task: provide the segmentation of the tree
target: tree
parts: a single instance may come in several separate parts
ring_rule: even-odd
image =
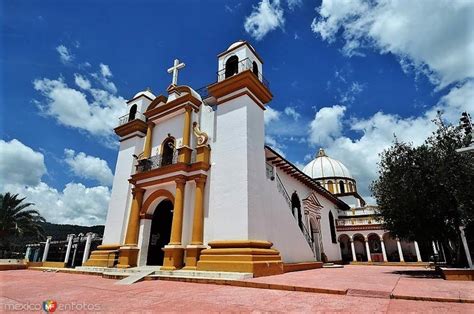
[[[415,147],[411,144],[396,140],[390,148],[381,153],[381,160],[379,164],[379,178],[372,183],[371,188],[379,206],[379,213],[383,219],[385,229],[390,231],[394,236],[404,239],[430,242],[434,240],[440,241],[448,251],[448,257],[453,262],[460,260],[460,249],[459,226],[466,226],[474,221],[474,154],[462,154],[456,153],[456,149],[462,147],[466,139],[460,127],[445,124],[440,114],[434,122],[437,126],[437,130],[422,145]]]
[[[26,198],[19,198],[17,194],[12,194],[8,193],[0,194],[0,244],[3,250],[11,251],[13,245],[21,238],[28,236],[38,240],[44,239],[44,231],[40,224],[41,222],[45,222],[45,220],[36,209],[27,209],[34,204],[32,203],[22,203]]]

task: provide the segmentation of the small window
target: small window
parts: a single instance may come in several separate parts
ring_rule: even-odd
[[[228,78],[238,73],[238,65],[239,61],[237,56],[232,56],[226,61],[225,70],[225,78]]]
[[[254,61],[253,62],[253,66],[252,71],[257,77],[258,79],[259,75],[258,72],[259,74],[259,72],[257,63]]]
[[[328,181],[327,184],[328,190],[332,193],[334,193],[334,188],[333,183],[332,181]]]
[[[337,243],[336,231],[335,228],[334,224],[334,220],[332,212],[329,212],[329,220],[331,236],[332,243]]]
[[[129,117],[128,121],[131,121],[135,119],[137,110],[137,105],[135,104],[132,106],[131,107],[129,113]]]
[[[340,193],[345,193],[345,186],[343,181],[342,180],[340,181],[339,182]]]

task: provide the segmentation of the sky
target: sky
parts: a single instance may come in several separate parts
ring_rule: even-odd
[[[197,89],[216,81],[217,55],[238,39],[251,42],[263,60],[263,75],[269,82],[274,97],[265,110],[266,142],[302,169],[322,146],[330,157],[345,163],[357,181],[359,193],[374,204],[368,185],[376,178],[379,154],[390,146],[395,137],[418,146],[434,131],[433,119],[439,109],[447,121],[456,124],[462,111],[474,112],[474,1],[425,0],[415,1],[361,0],[161,1],[126,0],[108,1],[45,1],[0,0],[0,192],[19,193],[35,206],[49,222],[90,225],[105,223],[119,141],[113,132],[120,116],[126,113],[126,101],[149,86],[155,94],[164,94],[172,79],[166,71],[176,57],[187,65],[179,74],[179,82]]]

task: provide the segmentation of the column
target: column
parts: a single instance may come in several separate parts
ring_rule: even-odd
[[[82,265],[86,262],[89,256],[89,255],[91,244],[93,233],[87,233],[86,243],[85,245],[83,257],[82,261]]]
[[[182,145],[183,146],[178,149],[179,155],[179,161],[182,162],[189,163],[191,159],[191,154],[192,150],[190,147],[191,124],[192,116],[192,107],[189,105],[185,107],[184,119],[183,134],[183,141]]]
[[[417,260],[418,262],[422,262],[422,260],[419,248],[417,241],[414,241],[415,250],[416,252]]]
[[[401,244],[399,239],[398,238],[396,239],[397,243],[397,247],[400,259],[400,262],[404,262],[404,260]]]
[[[73,239],[74,235],[73,234],[69,234],[67,240],[68,238],[68,242],[65,256],[64,263],[67,264],[69,259],[70,254],[72,246]]]
[[[195,179],[196,185],[195,195],[193,227],[191,244],[196,245],[203,245],[203,235],[204,213],[204,190],[206,181],[206,177],[199,177]]]
[[[372,261],[371,258],[370,246],[369,245],[368,238],[365,238],[366,253],[367,255],[368,262],[371,262]]]
[[[383,236],[380,236],[381,250],[382,248],[383,260],[384,262],[388,262],[386,251],[383,239]]]
[[[35,248],[35,250],[33,258],[33,262],[37,262],[38,261],[38,257],[40,249],[41,248]]]
[[[132,189],[133,198],[131,207],[129,217],[126,235],[125,240],[125,245],[120,248],[119,253],[119,257],[118,268],[124,268],[133,267],[137,265],[138,255],[139,250],[137,246],[138,242],[139,225],[140,217],[140,212],[142,204],[144,194],[145,190],[141,188],[136,187]]]
[[[144,189],[136,187],[132,189],[133,198],[130,213],[127,230],[125,241],[125,245],[130,246],[136,246],[138,242],[139,221],[139,217],[144,194],[145,190]]]
[[[460,226],[459,228],[462,241],[469,268],[474,269],[473,264],[467,241],[464,230],[465,227],[464,226]]]
[[[186,265],[185,269],[196,269],[197,263],[200,256],[200,252],[206,247],[203,245],[204,211],[204,193],[206,181],[206,176],[201,176],[196,178],[195,177],[196,187],[195,192],[193,224],[191,244],[187,246],[186,251]]]
[[[29,246],[27,246],[24,259],[27,261],[31,260],[29,258],[29,256],[31,252],[31,247]]]
[[[175,270],[181,268],[183,264],[184,248],[182,245],[183,208],[184,206],[184,196],[186,182],[185,178],[179,178],[175,180],[176,184],[176,189],[174,205],[172,225],[171,232],[170,243],[163,248],[164,254],[164,259],[163,266],[160,270]]]
[[[154,123],[150,121],[148,122],[147,123],[147,131],[144,145],[143,156],[144,159],[150,158],[151,154],[152,146],[152,134],[155,123]]]
[[[176,184],[176,191],[173,215],[171,234],[170,241],[169,245],[181,245],[182,233],[183,218],[184,196],[184,192],[186,181],[184,178],[179,178],[175,180]]]
[[[354,242],[355,241],[351,238],[350,240],[351,244],[352,257],[354,262],[356,262],[357,261],[356,256]]]
[[[52,237],[50,236],[48,236],[46,241],[44,251],[43,253],[42,262],[45,262],[47,260],[47,256],[49,251],[50,244]]]

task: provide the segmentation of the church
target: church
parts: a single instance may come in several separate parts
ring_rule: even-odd
[[[102,245],[92,252],[85,266],[129,268],[139,266],[161,266],[162,270],[185,270],[246,272],[258,276],[284,273],[284,265],[303,263],[320,266],[322,261],[371,261],[375,247],[369,247],[372,235],[379,236],[380,261],[387,261],[382,230],[374,212],[357,193],[356,181],[342,163],[332,160],[321,149],[313,161],[301,170],[270,147],[265,145],[264,115],[265,107],[273,98],[269,85],[263,75],[263,60],[249,43],[238,40],[217,56],[217,82],[196,90],[189,86],[178,84],[178,71],[186,65],[176,60],[168,71],[172,76],[172,82],[166,89],[168,95],[154,95],[149,89],[139,92],[127,102],[127,114],[121,118],[114,132],[119,136],[120,145]]]

